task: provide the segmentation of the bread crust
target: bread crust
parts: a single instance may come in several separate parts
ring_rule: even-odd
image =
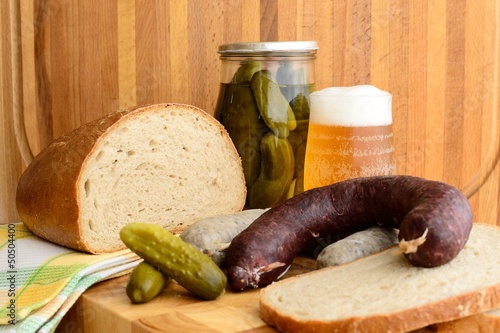
[[[301,321],[291,316],[284,316],[271,305],[260,297],[260,317],[268,324],[283,332],[345,333],[354,332],[372,333],[389,332],[393,333],[400,332],[407,332],[438,323],[439,332],[475,332],[470,330],[463,331],[459,329],[486,324],[490,325],[492,321],[484,315],[474,316],[464,322],[456,320],[464,317],[463,309],[467,307],[468,313],[477,314],[500,306],[500,284],[480,292],[472,292],[421,306],[417,308],[408,309],[397,313],[384,314],[362,317],[353,317],[343,320],[328,321],[314,320]],[[458,321],[450,323],[444,323],[453,320]],[[296,278],[304,278],[304,274]]]
[[[133,110],[114,112],[94,121],[82,125],[69,133],[65,134],[51,142],[47,147],[40,152],[28,166],[19,179],[16,194],[16,204],[18,212],[22,221],[34,234],[58,244],[83,251],[92,252],[86,243],[81,242],[82,231],[78,222],[79,211],[77,187],[79,175],[84,165],[85,158],[91,151],[100,137],[119,120]]]
[[[500,332],[500,318],[498,315],[494,315],[487,313],[483,313],[448,322],[436,324],[429,327],[429,332],[440,333],[460,333],[464,332],[469,333],[495,333]]]
[[[164,103],[130,108],[114,112],[88,123],[84,124],[72,131],[56,139],[38,154],[26,169],[19,180],[16,195],[16,206],[22,222],[35,234],[54,243],[82,251],[92,253],[102,252],[95,249],[84,241],[83,234],[79,219],[80,212],[78,184],[80,175],[88,162],[87,158],[102,138],[119,123],[142,112],[173,107],[177,108],[188,109],[211,121],[214,125],[218,126],[221,132],[226,132],[227,139],[233,148],[233,157],[239,160],[239,156],[223,126],[210,115],[201,109],[190,105],[171,103]],[[108,248],[106,252],[118,251],[125,246],[118,248]],[[245,200],[246,192],[240,200],[242,210]],[[183,230],[177,228],[171,232],[177,233]],[[244,184],[243,171],[240,180]]]

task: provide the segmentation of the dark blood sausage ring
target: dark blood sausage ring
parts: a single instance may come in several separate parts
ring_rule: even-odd
[[[399,229],[400,247],[412,265],[422,267],[435,267],[451,261],[461,250],[468,239],[472,225],[472,211],[468,200],[459,190],[445,183],[409,176],[379,176],[353,179],[306,191],[269,210],[262,215],[232,241],[227,251],[227,263],[228,284],[235,290],[242,290],[248,287],[263,287],[275,281],[289,266],[307,245],[318,237],[366,229],[373,226],[393,227]]]

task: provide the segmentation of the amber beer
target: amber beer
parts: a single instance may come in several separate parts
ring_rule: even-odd
[[[310,94],[310,107],[311,111],[305,160],[304,181],[305,190],[330,184],[347,179],[361,176],[390,175],[397,173],[392,138],[392,95],[373,86],[364,85],[351,87],[331,87]]]

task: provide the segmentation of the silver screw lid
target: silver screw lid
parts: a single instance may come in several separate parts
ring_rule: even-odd
[[[315,54],[318,49],[318,45],[316,41],[276,41],[272,42],[243,42],[219,45],[218,52],[222,56],[228,56],[232,55],[239,56],[246,55],[250,56],[259,54],[261,55],[292,56],[300,54],[302,55],[307,54]]]

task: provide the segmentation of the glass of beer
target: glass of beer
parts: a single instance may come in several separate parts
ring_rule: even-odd
[[[394,153],[392,126],[392,95],[371,85],[361,85],[350,87],[330,87],[310,94],[310,116],[304,170],[304,189],[306,190],[357,177],[381,175],[392,175],[396,173],[396,165]]]

